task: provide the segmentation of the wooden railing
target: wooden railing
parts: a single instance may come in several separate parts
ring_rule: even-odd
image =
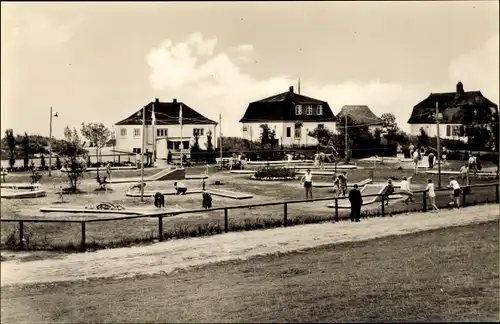
[[[214,211],[224,211],[224,231],[226,234],[229,230],[229,210],[243,209],[259,207],[283,205],[283,226],[288,227],[288,206],[292,204],[305,203],[324,201],[335,201],[334,216],[335,221],[339,219],[339,208],[338,201],[348,197],[328,197],[324,198],[319,198],[304,200],[294,200],[243,205],[239,205],[227,207],[218,207],[207,209],[194,209],[178,211],[161,211],[140,215],[129,216],[110,218],[99,218],[83,220],[69,220],[38,218],[6,219],[0,219],[1,222],[15,222],[19,223],[19,247],[21,250],[25,248],[23,239],[24,235],[24,223],[79,223],[81,226],[81,238],[80,251],[86,251],[86,224],[89,223],[114,221],[118,221],[142,218],[158,218],[158,239],[160,242],[164,240],[163,227],[163,219],[184,214],[198,213],[202,213]],[[488,184],[482,184],[466,186],[462,187],[462,207],[467,206],[467,201],[468,191],[473,188],[495,187],[495,199],[496,203],[500,203],[500,183],[492,183]],[[381,197],[381,216],[385,216],[385,203],[387,198],[387,194],[370,194],[361,196],[364,198],[369,197]],[[413,192],[413,196],[422,195],[422,211],[427,212],[427,192],[423,190]],[[434,190],[437,192],[449,191],[450,189],[444,188]]]

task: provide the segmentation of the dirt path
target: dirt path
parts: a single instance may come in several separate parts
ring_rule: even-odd
[[[171,272],[175,269],[233,259],[244,259],[252,256],[303,249],[326,244],[373,239],[379,237],[409,233],[446,227],[478,223],[500,219],[498,205],[492,204],[456,210],[444,210],[439,213],[420,213],[404,214],[389,218],[375,218],[365,219],[358,223],[345,222],[316,224],[258,231],[238,232],[203,238],[196,238],[163,242],[152,245],[128,248],[120,248],[80,254],[65,255],[60,259],[52,259],[29,261],[10,260],[1,263],[1,285],[80,280],[103,277],[124,277]]]

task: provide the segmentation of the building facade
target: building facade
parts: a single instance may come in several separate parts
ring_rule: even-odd
[[[317,145],[317,140],[307,134],[317,127],[324,127],[333,132],[336,132],[336,118],[327,102],[305,96],[295,93],[293,87],[289,87],[289,91],[272,96],[249,104],[243,117],[240,121],[242,129],[242,137],[247,140],[256,141],[260,140],[262,129],[261,125],[266,124],[270,129],[275,131],[276,139],[284,146],[300,146]]]
[[[155,152],[157,158],[166,158],[169,150],[174,154],[179,153],[182,143],[184,151],[187,155],[197,136],[200,149],[205,149],[210,135],[213,146],[215,147],[216,129],[217,123],[200,114],[185,104],[174,99],[172,102],[161,102],[157,99],[146,105],[145,130],[144,136],[142,136],[142,109],[115,124],[116,140],[116,151],[132,153],[140,153],[143,139],[146,152]],[[179,117],[181,105],[182,105],[182,135]],[[154,126],[152,124],[152,118],[153,106],[154,108],[156,122]]]
[[[476,123],[487,125],[495,120],[498,120],[498,106],[482,95],[480,91],[464,91],[463,84],[458,81],[455,92],[441,93],[432,93],[424,100],[414,106],[412,113],[408,121],[410,128],[411,135],[418,136],[423,128],[429,137],[437,137],[436,112],[436,105],[439,113],[439,133],[441,138],[446,139],[459,140],[467,143],[468,138],[466,132],[467,126]]]

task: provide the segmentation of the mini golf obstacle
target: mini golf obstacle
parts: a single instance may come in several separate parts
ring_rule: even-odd
[[[330,170],[322,169],[306,168],[300,169],[296,168],[296,172],[294,172],[298,175],[303,175],[306,173],[307,169],[310,169],[312,175],[325,176],[332,176],[338,174],[335,172]],[[233,174],[251,174],[251,175],[255,174],[256,170],[230,170],[229,172]],[[355,168],[357,168],[356,165]]]
[[[42,197],[46,197],[46,191],[42,189],[40,184],[15,183],[4,183],[0,185],[2,189],[0,193],[0,198],[13,199],[25,199]]]
[[[200,194],[204,192],[211,194],[211,195],[240,200],[253,198],[253,195],[245,193],[238,192],[218,189],[208,189],[204,190],[200,188],[198,189],[189,190],[184,194]],[[171,190],[164,191],[158,190],[156,191],[150,190],[143,192],[143,197],[153,197],[158,191],[164,195],[177,195],[177,191]],[[141,192],[132,192],[128,191],[125,196],[132,197],[141,197]]]
[[[366,184],[360,191],[362,195],[369,195],[376,194],[380,195],[385,193],[387,189],[387,184]],[[378,202],[382,200],[382,196],[372,196],[368,197],[363,197],[363,206],[372,204]],[[348,198],[343,198],[338,200],[337,208],[350,208],[350,203]],[[404,198],[401,194],[393,194],[388,197],[392,200]],[[332,208],[336,207],[335,203],[330,203],[332,204],[328,204],[328,207]]]
[[[484,176],[489,177],[487,176],[496,177],[496,173],[488,172],[479,172],[475,173],[473,172],[469,172],[469,177],[472,176]],[[442,169],[441,174],[444,175],[460,175],[460,172],[458,171],[449,171],[451,170],[443,171]],[[424,173],[431,174],[437,174],[440,173],[436,170],[428,170]]]

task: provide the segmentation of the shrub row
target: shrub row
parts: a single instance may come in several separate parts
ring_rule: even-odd
[[[254,175],[256,179],[257,178],[293,178],[297,175],[294,169],[281,167],[269,167],[265,166],[267,167],[262,167],[257,169]]]

